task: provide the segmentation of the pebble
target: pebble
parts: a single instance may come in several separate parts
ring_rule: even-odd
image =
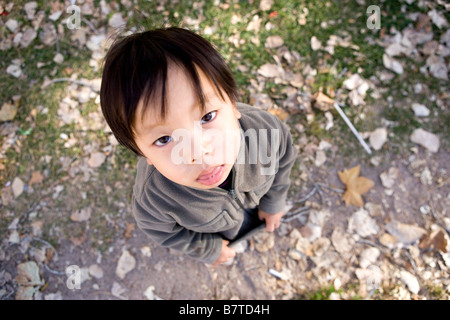
[[[348,234],[349,233],[345,233],[343,229],[338,227],[339,228],[335,228],[331,236],[331,241],[334,247],[338,252],[342,254],[350,252],[353,249],[354,241]]]
[[[380,150],[384,144],[387,140],[387,132],[386,128],[379,128],[370,133],[369,140],[370,143],[372,147],[376,150]]]
[[[23,193],[24,189],[25,186],[23,181],[18,177],[16,177],[13,181],[12,185],[13,195],[14,193],[14,198],[17,198]]]
[[[95,278],[99,279],[103,277],[103,272],[102,268],[98,265],[96,264],[94,264],[90,266],[88,270],[89,274]]]
[[[386,68],[391,70],[398,74],[403,74],[404,70],[402,65],[396,60],[390,57],[386,54],[383,54],[383,63]]]
[[[284,41],[283,40],[280,36],[270,36],[266,39],[265,46],[267,48],[272,48],[270,49],[277,48],[283,45]]]
[[[381,181],[384,187],[390,189],[393,187],[398,176],[398,169],[394,167],[391,167],[389,170],[381,173],[380,176]]]
[[[410,273],[406,271],[402,270],[400,273],[400,278],[402,281],[407,287],[409,291],[415,294],[416,294],[419,292],[420,288],[419,283],[416,277]]]
[[[362,268],[366,268],[376,262],[380,254],[380,250],[379,249],[374,247],[371,247],[366,249],[362,252],[360,256],[359,263]]]
[[[413,103],[412,106],[412,108],[414,112],[415,116],[420,117],[425,117],[429,116],[430,112],[430,110],[424,105],[416,103]]]
[[[421,128],[419,128],[414,130],[410,137],[411,141],[418,144],[422,146],[431,152],[436,153],[439,149],[440,144],[439,137],[436,135],[432,133],[426,131]]]
[[[128,272],[132,271],[135,267],[136,265],[136,261],[134,257],[130,254],[128,250],[123,250],[121,257],[120,257],[116,268],[115,273],[120,279],[124,279],[124,278]]]
[[[368,212],[361,208],[353,214],[349,220],[348,225],[348,232],[354,232],[358,233],[362,237],[366,237],[371,235],[378,234],[379,228],[375,220],[370,217]]]
[[[426,234],[426,230],[417,226],[413,225],[406,224],[395,221],[392,221],[386,224],[385,228],[391,235],[396,237],[398,241],[399,241],[405,244],[410,244],[418,240],[425,234]]]
[[[311,47],[313,51],[315,51],[321,48],[322,46],[321,42],[319,41],[317,37],[313,36],[311,39]]]

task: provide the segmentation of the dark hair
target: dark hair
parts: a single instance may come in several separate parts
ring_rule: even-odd
[[[102,111],[106,121],[118,141],[138,155],[143,156],[135,141],[135,134],[133,128],[138,103],[142,98],[145,106],[160,93],[161,99],[160,115],[163,120],[166,114],[166,85],[169,63],[175,63],[184,69],[191,80],[202,109],[204,109],[205,99],[196,67],[199,67],[212,82],[223,100],[222,89],[233,103],[237,101],[238,95],[235,80],[231,71],[218,51],[205,39],[191,31],[176,27],[168,27],[133,34],[115,41],[106,55],[100,93]]]

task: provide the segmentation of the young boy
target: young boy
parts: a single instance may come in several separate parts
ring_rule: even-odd
[[[228,246],[229,241],[238,238],[263,220],[269,233],[279,227],[290,182],[289,177],[297,152],[292,143],[289,129],[276,117],[265,111],[237,102],[238,96],[234,77],[221,56],[208,41],[193,32],[180,28],[172,27],[133,34],[115,42],[106,55],[101,88],[101,106],[105,118],[118,141],[141,157],[137,166],[137,172],[132,201],[134,215],[140,229],[160,245],[178,250],[192,257],[213,265],[224,263],[235,256],[235,251]]]

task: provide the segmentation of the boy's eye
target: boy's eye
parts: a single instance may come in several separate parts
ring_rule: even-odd
[[[163,136],[165,137],[162,137],[156,140],[154,143],[156,146],[163,146],[170,142],[171,140],[172,142],[172,137],[168,136]]]
[[[215,117],[217,113],[217,111],[213,111],[206,114],[206,115],[202,117],[201,121],[202,125],[203,123],[207,123],[213,120]]]

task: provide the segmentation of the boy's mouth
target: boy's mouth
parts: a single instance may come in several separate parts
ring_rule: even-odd
[[[213,185],[221,181],[225,171],[224,165],[213,167],[203,171],[196,180],[198,182],[205,185]]]

